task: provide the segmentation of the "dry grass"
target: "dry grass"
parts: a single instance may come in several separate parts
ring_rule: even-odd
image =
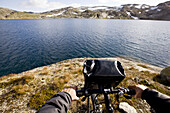
[[[72,79],[72,77],[70,73],[66,72],[65,74],[64,72],[64,76],[67,78],[65,79],[69,78],[67,79]]]
[[[40,75],[48,75],[49,71],[45,70],[41,72]]]
[[[69,67],[71,65],[69,64],[65,64],[64,67]]]
[[[130,70],[134,70],[135,68],[133,66],[128,69]]]
[[[62,69],[60,68],[55,72],[57,73],[62,71]]]
[[[71,79],[68,77],[64,79],[65,84],[66,83]]]
[[[57,81],[61,84],[65,83],[64,82],[64,79],[60,79]]]
[[[82,74],[83,70],[83,68],[77,68],[77,69],[72,71],[72,74]]]
[[[74,70],[75,68],[72,64],[69,68],[69,70]]]
[[[25,76],[21,76],[16,78],[9,78],[8,79],[7,78],[8,82],[4,82],[0,83],[0,87],[4,87],[2,88],[12,85],[14,86],[15,85],[22,85],[27,84],[34,79],[34,76],[32,75],[23,75]]]
[[[141,64],[137,64],[137,66],[139,66],[147,69],[150,68],[145,65]]]
[[[83,70],[83,68],[78,68],[77,70],[78,74],[82,74]]]
[[[46,66],[44,66],[42,70],[47,70],[49,68]]]
[[[13,86],[12,88],[15,92],[16,93],[20,95],[22,95],[26,93],[26,92],[30,92],[32,89],[25,85],[15,85],[17,86]]]
[[[84,79],[82,71],[83,71],[83,66],[81,65],[84,60],[79,63],[77,59],[75,60],[69,60],[58,63],[53,66],[49,67],[48,66],[41,68],[38,69],[38,71],[34,71],[34,73],[24,73],[27,75],[21,76],[20,76],[13,74],[12,75],[2,78],[5,82],[5,79],[7,82],[0,83],[0,86],[4,88],[8,88],[12,91],[11,92],[7,91],[4,91],[3,96],[0,96],[0,104],[6,100],[8,100],[8,105],[7,107],[12,109],[14,108],[10,106],[13,106],[15,101],[14,99],[16,99],[24,97],[24,98],[28,97],[29,103],[28,102],[29,108],[27,105],[26,107],[31,110],[34,109],[39,109],[42,105],[44,103],[53,96],[56,92],[60,92],[65,86],[74,85],[79,82],[84,83]],[[125,67],[126,77],[119,85],[120,86],[128,87],[128,85],[141,83],[146,85],[147,84],[149,88],[153,88],[158,90],[159,91],[168,95],[170,95],[170,91],[159,83],[154,81],[153,80],[157,73],[152,73],[148,71],[143,71],[141,72],[130,65],[128,69],[126,68]],[[77,106],[75,102],[70,109],[70,112],[74,112],[73,111],[77,112],[82,110],[82,112],[86,112],[86,108],[87,108],[84,101],[84,103],[79,101]],[[120,100],[121,102],[124,101],[128,102],[129,104],[134,106],[136,109],[140,109],[142,105],[140,101],[135,99],[131,99],[127,100],[127,99],[121,97]],[[41,81],[42,77],[45,77],[43,78],[44,80],[42,85]],[[114,96],[111,96],[112,101],[114,100]],[[51,72],[53,72],[54,76],[51,76]],[[40,76],[42,75],[49,75],[47,76]],[[21,100],[23,103],[25,102]],[[55,66],[56,68],[53,67]],[[35,73],[35,78],[34,76]],[[13,102],[10,101],[12,100]]]

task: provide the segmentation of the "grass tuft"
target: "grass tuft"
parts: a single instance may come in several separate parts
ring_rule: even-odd
[[[142,64],[138,64],[136,65],[144,68],[148,68],[146,69],[150,68],[145,65]]]
[[[39,74],[41,75],[48,75],[48,71],[44,71]]]

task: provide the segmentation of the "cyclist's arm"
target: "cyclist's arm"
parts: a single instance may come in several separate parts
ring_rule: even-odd
[[[52,98],[43,105],[38,112],[39,113],[67,113],[68,110],[70,106],[72,99],[70,95],[71,94],[69,94],[65,92],[60,92],[56,94],[55,94]]]
[[[142,94],[142,99],[145,99],[150,106],[157,112],[155,113],[164,113],[168,111],[169,111],[170,107],[170,97],[155,90],[147,89],[145,89]]]

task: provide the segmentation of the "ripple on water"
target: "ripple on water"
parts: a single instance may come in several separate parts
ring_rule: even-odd
[[[46,19],[42,20],[0,20],[0,26],[4,26],[0,31],[0,76],[12,73],[17,73],[37,67],[61,61],[67,59],[81,57],[104,57],[125,56],[139,59],[142,61],[159,66],[165,67],[170,65],[170,57],[169,53],[170,41],[170,22],[166,21],[145,21],[123,20],[91,19]]]

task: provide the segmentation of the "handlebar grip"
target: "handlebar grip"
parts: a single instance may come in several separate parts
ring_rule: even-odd
[[[130,95],[135,95],[136,93],[137,92],[133,89],[128,89],[130,90],[126,93]]]
[[[84,94],[84,90],[82,89],[77,89],[76,92],[76,96],[79,97],[83,96]]]

